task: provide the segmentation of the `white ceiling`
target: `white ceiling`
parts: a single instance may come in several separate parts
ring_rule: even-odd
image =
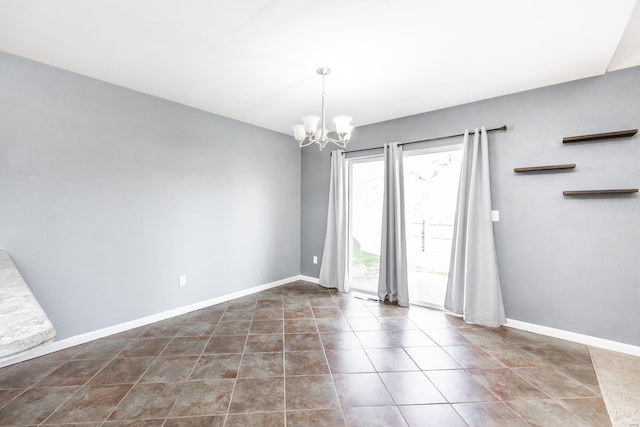
[[[640,65],[640,8],[633,0],[229,0],[0,0],[0,50],[286,134],[303,114],[320,114],[321,79],[314,71],[323,66],[333,69],[326,82],[327,116],[352,115],[357,126],[600,74],[608,70]]]

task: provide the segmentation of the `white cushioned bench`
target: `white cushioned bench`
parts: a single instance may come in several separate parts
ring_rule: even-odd
[[[8,359],[39,346],[54,341],[56,334],[55,329],[13,263],[5,249],[0,249],[0,361]]]

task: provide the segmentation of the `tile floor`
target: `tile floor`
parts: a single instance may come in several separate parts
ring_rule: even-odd
[[[358,299],[300,281],[290,284],[0,369],[0,426],[77,424],[88,427],[103,426],[185,427],[190,426],[488,426],[604,426],[611,425],[586,346],[508,328],[489,329],[466,324],[457,318],[435,310],[418,307],[405,308]]]

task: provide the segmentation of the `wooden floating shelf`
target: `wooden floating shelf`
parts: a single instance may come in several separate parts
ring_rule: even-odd
[[[613,132],[594,134],[577,136],[567,137],[563,138],[563,143],[587,142],[590,141],[609,139],[618,138],[629,137],[635,135],[639,129],[631,129],[629,130],[619,131]]]
[[[632,189],[617,189],[595,190],[583,190],[567,191],[563,191],[563,195],[571,195],[575,196],[586,195],[594,195],[617,194],[624,194],[637,193],[638,191],[637,187]]]
[[[553,170],[572,169],[576,167],[576,164],[572,163],[573,164],[566,164],[548,165],[542,166],[524,167],[514,168],[514,172],[527,172],[544,171]]]

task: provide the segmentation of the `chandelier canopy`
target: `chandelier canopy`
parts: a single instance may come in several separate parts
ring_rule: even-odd
[[[350,123],[353,118],[346,116],[339,116],[334,118],[333,121],[335,123],[338,139],[332,138],[328,136],[329,132],[326,128],[325,123],[325,101],[324,82],[325,76],[331,73],[330,68],[319,68],[316,72],[322,76],[322,100],[321,117],[311,115],[307,115],[302,117],[303,124],[297,124],[292,126],[295,138],[301,148],[316,143],[321,152],[328,142],[332,142],[342,148],[346,148],[350,138],[353,127]],[[321,128],[316,127],[321,119]]]

